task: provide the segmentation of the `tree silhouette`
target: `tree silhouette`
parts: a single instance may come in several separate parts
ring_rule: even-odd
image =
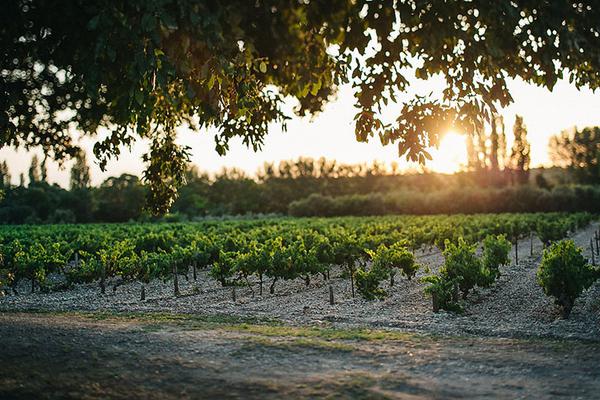
[[[38,156],[35,153],[32,157],[30,165],[28,172],[29,181],[29,185],[31,185],[37,183],[41,181],[40,173],[40,169]]]
[[[566,167],[571,170],[577,180],[583,183],[600,183],[600,127],[587,127],[581,130],[574,129],[573,131],[566,130],[557,135],[551,137],[549,147],[551,160],[558,166]]]
[[[510,165],[512,170],[513,170],[516,182],[520,184],[524,184],[528,182],[529,178],[530,156],[530,145],[527,139],[527,131],[522,117],[517,115],[515,121],[513,128],[514,139],[510,159]]]
[[[47,160],[49,159],[45,155],[40,164],[40,176],[41,182],[47,182],[47,171],[48,173],[47,166]]]
[[[480,165],[477,148],[476,147],[473,139],[473,135],[467,134],[466,141],[467,158],[468,158],[467,164],[469,170],[476,170],[480,169]]]
[[[90,187],[90,171],[89,167],[87,163],[87,158],[85,150],[80,150],[75,157],[75,162],[71,169],[70,180],[70,189],[82,189]]]
[[[498,157],[499,149],[499,135],[497,125],[497,116],[493,115],[491,119],[490,147],[489,152],[490,167],[492,171],[499,171],[499,161]]]
[[[497,116],[497,126],[499,125],[500,127],[498,135],[498,157],[499,161],[502,165],[503,170],[507,166],[508,162],[507,157],[507,149],[506,134],[504,120],[504,116]]]
[[[11,183],[11,177],[7,162],[4,160],[0,165],[0,187],[5,188],[6,188],[10,187]]]

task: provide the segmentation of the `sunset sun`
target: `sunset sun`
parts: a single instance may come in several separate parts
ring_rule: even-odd
[[[467,162],[466,138],[464,134],[461,134],[454,131],[448,131],[441,140],[438,148],[433,148],[431,151],[432,160],[428,162],[429,169],[436,172],[445,173],[454,173],[459,171]]]

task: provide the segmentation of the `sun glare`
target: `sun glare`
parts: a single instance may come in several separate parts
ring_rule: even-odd
[[[466,139],[465,135],[457,133],[453,131],[450,131],[445,134],[440,142],[439,148],[431,150],[432,160],[427,163],[427,166],[431,171],[443,173],[454,173],[459,171],[466,165],[467,161]]]

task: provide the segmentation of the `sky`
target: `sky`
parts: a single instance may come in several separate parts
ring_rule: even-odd
[[[265,163],[304,157],[335,159],[344,163],[370,163],[376,160],[389,164],[395,160],[402,170],[413,170],[419,168],[417,164],[407,162],[403,157],[399,157],[394,145],[383,147],[375,137],[368,143],[358,143],[354,138],[353,119],[356,112],[351,87],[344,86],[340,88],[336,99],[328,104],[322,113],[311,119],[295,117],[287,123],[287,131],[283,131],[280,125],[272,124],[262,150],[255,153],[243,145],[240,140],[232,140],[229,153],[221,157],[214,150],[213,131],[193,132],[185,128],[178,129],[178,143],[191,146],[191,161],[202,170],[216,172],[224,167],[237,167],[252,175]],[[528,137],[531,143],[531,153],[532,166],[549,166],[547,150],[549,137],[571,127],[600,126],[600,91],[578,90],[567,82],[560,81],[552,91],[527,84],[519,80],[510,80],[509,86],[515,102],[500,112],[505,119],[509,149],[515,115],[522,115],[528,130]],[[140,156],[146,151],[147,143],[138,142],[130,151],[125,150],[119,160],[108,163],[106,172],[102,172],[95,163],[91,151],[94,141],[89,139],[82,139],[79,144],[88,151],[88,160],[91,166],[92,184],[97,185],[108,177],[130,172],[140,176],[144,168]],[[451,173],[460,169],[466,162],[466,149],[464,136],[457,132],[450,133],[443,139],[439,149],[432,151],[433,161],[428,162],[427,168],[434,171]],[[27,175],[32,153],[3,147],[0,151],[0,160],[7,160],[13,183],[18,184],[20,172]],[[64,187],[68,186],[71,163],[67,162],[62,168],[55,163],[48,163],[48,181]],[[419,81],[399,99],[399,103],[413,96],[439,90],[442,84],[441,79]],[[382,114],[391,120],[400,108],[399,104],[390,104]],[[40,149],[38,155],[43,155]]]

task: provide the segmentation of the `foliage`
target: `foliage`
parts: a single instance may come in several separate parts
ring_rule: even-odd
[[[236,253],[234,252],[220,250],[218,259],[214,263],[210,271],[210,276],[217,280],[224,286],[231,284],[230,278],[236,270],[237,264]]]
[[[4,189],[5,188],[9,188],[11,184],[11,175],[6,161],[3,161],[0,165],[0,190]],[[0,201],[4,197],[0,195]]]
[[[289,215],[298,217],[327,216],[413,214],[497,213],[508,212],[568,212],[585,211],[595,213],[600,212],[600,186],[556,186],[550,191],[525,185],[515,187],[495,188],[478,188],[474,187],[446,188],[435,190],[404,189],[383,193],[357,194],[331,196],[316,194],[293,201],[289,206]]]
[[[41,181],[39,160],[37,154],[34,154],[32,157],[30,166],[28,170],[28,172],[29,184],[32,185]]]
[[[143,160],[146,164],[146,168],[143,176],[145,181],[148,182],[147,201],[148,207],[151,212],[156,215],[164,215],[171,207],[177,196],[177,190],[185,181],[185,173],[190,154],[190,147],[177,145],[174,140],[174,134],[171,133],[160,137],[156,137],[152,142],[150,152],[143,156]]]
[[[578,182],[592,184],[596,184],[600,183],[600,127],[587,127],[581,130],[575,129],[571,131],[566,130],[550,138],[550,156],[555,165],[566,167],[572,172]]]
[[[421,163],[430,157],[424,147],[436,144],[451,124],[471,134],[481,128],[490,113],[513,102],[505,79],[511,77],[551,89],[568,69],[570,81],[577,87],[600,87],[598,8],[569,2],[549,2],[531,7],[529,3],[483,0],[476,2],[351,1],[345,0],[271,3],[236,0],[215,3],[184,0],[155,0],[109,4],[79,0],[58,7],[52,2],[18,0],[6,3],[0,18],[0,61],[0,138],[3,145],[45,148],[50,156],[60,160],[75,155],[77,147],[68,131],[73,128],[92,136],[107,127],[109,134],[94,145],[103,169],[108,159],[119,155],[121,147],[145,138],[165,151],[147,153],[147,174],[152,210],[161,212],[170,204],[188,155],[180,147],[160,145],[162,140],[175,140],[175,128],[185,124],[193,129],[216,128],[215,147],[220,154],[226,153],[230,139],[238,136],[255,151],[261,147],[271,122],[285,122],[284,97],[298,99],[297,115],[318,113],[342,84],[351,84],[355,93],[357,140],[366,141],[375,136],[384,144],[398,144],[399,153]],[[413,78],[424,79],[440,74],[446,83],[442,92],[406,101],[394,122],[386,123],[380,114],[385,105],[407,91]]]
[[[482,259],[484,268],[488,270],[490,277],[494,280],[498,278],[500,274],[499,270],[499,266],[506,265],[510,262],[509,253],[511,249],[511,245],[504,235],[488,235],[483,241],[483,252]]]
[[[146,190],[140,183],[136,176],[128,174],[124,174],[120,176],[108,178],[97,190],[94,197],[97,199],[98,205],[96,211],[96,218],[102,221],[111,222],[123,222],[140,218],[144,201]]]
[[[483,240],[483,253],[481,257],[476,256],[477,244],[469,244],[460,236],[455,244],[446,239],[444,252],[445,262],[439,274],[426,277],[422,280],[430,284],[424,291],[432,296],[434,312],[440,309],[457,312],[462,312],[462,306],[458,297],[460,291],[464,300],[475,286],[486,287],[492,284],[499,276],[499,266],[509,262],[508,254],[511,246],[504,234],[498,235],[487,235]],[[515,223],[506,224],[506,231],[514,231]]]
[[[408,278],[413,277],[418,266],[410,249],[424,248],[446,241],[446,265],[442,272],[439,290],[446,291],[455,284],[461,284],[465,290],[491,283],[497,275],[491,271],[503,262],[501,249],[507,245],[500,235],[511,233],[517,221],[522,232],[532,232],[540,220],[558,221],[575,229],[586,225],[593,216],[589,214],[508,214],[486,215],[420,216],[311,219],[266,218],[258,219],[210,219],[196,223],[49,225],[0,226],[1,277],[9,287],[24,279],[32,280],[43,286],[47,274],[64,272],[69,283],[112,280],[116,288],[117,282],[132,281],[148,282],[152,279],[171,279],[176,265],[178,274],[186,274],[191,266],[209,270],[212,277],[225,285],[250,283],[254,277],[261,283],[268,277],[273,291],[277,282],[302,278],[308,286],[315,277],[327,278],[333,266],[341,266],[356,285],[360,294],[369,298],[379,298],[384,295],[379,283],[398,271]],[[484,254],[482,259],[473,258],[473,244],[484,239]],[[372,260],[367,270],[367,258]]]
[[[549,221],[541,219],[537,222],[536,227],[536,233],[538,237],[544,245],[545,247],[549,246],[552,242],[560,240],[566,237],[568,233],[569,229],[569,225],[563,221]]]
[[[509,165],[516,175],[515,178],[518,183],[521,184],[527,183],[529,179],[529,170],[531,157],[530,154],[530,145],[527,139],[527,130],[523,122],[523,118],[517,115],[513,129],[514,135],[514,141],[510,157]]]
[[[356,270],[355,277],[358,291],[366,300],[381,299],[387,295],[386,291],[379,287],[380,283],[385,279],[390,278],[390,286],[393,286],[394,280],[393,280],[397,270],[409,280],[413,278],[420,266],[416,263],[413,253],[408,250],[406,241],[396,242],[388,246],[383,243],[378,246],[376,251],[365,249],[366,253],[371,257],[371,265],[369,270],[363,267]]]
[[[241,275],[247,279],[250,276],[255,275],[259,278],[260,288],[260,294],[262,295],[263,276],[269,271],[273,255],[272,250],[273,241],[262,244],[254,240],[248,246],[247,252],[238,255],[236,266]]]
[[[544,190],[532,185],[489,187],[489,175],[475,171],[446,176],[435,174],[407,175],[394,175],[377,163],[370,165],[349,165],[323,159],[317,160],[302,158],[295,161],[285,161],[276,166],[268,163],[258,174],[257,181],[239,170],[225,169],[210,177],[194,168],[187,170],[185,178],[187,183],[179,190],[180,198],[173,204],[172,213],[160,219],[165,222],[186,221],[211,216],[258,214],[289,214],[295,216],[314,216],[465,213],[577,211],[600,212],[600,186],[559,185],[550,190]],[[78,187],[67,190],[41,181],[27,186],[4,185],[5,198],[0,201],[0,222],[13,224],[26,223],[48,223],[153,221],[158,220],[142,210],[148,192],[146,186],[134,176],[126,174],[106,179],[99,187]],[[566,177],[561,171],[554,177],[548,172],[544,174],[556,182]],[[510,182],[510,171],[498,171],[505,181],[502,186]],[[80,177],[83,166],[75,164],[71,174]],[[0,162],[0,175],[4,168]]]
[[[598,270],[587,264],[586,260],[581,253],[582,249],[576,247],[573,241],[569,240],[564,240],[553,244],[548,248],[544,250],[542,261],[537,272],[537,278],[538,282],[546,294],[555,298],[555,303],[562,308],[563,315],[564,319],[569,317],[575,301],[579,295],[593,283],[600,275]]]
[[[447,279],[447,277],[440,275],[431,275],[422,278],[422,281],[429,284],[425,289],[426,293],[432,296],[433,304],[433,311],[436,312],[440,310],[443,310],[460,313],[464,310],[459,300],[457,291],[458,287],[458,280]]]
[[[354,297],[354,276],[356,263],[364,257],[364,251],[355,233],[348,232],[343,229],[334,231],[330,231],[330,233],[333,237],[332,244],[332,260],[335,264],[343,266],[346,270],[351,282],[352,294]]]
[[[71,190],[80,189],[84,189],[90,187],[90,169],[87,163],[87,157],[86,152],[80,149],[74,157],[75,161],[70,173],[70,186]]]
[[[477,286],[486,286],[489,281],[489,271],[485,270],[482,260],[476,256],[476,244],[468,244],[461,236],[456,244],[452,243],[447,240],[443,254],[445,258],[445,262],[440,274],[450,281],[457,281],[463,298],[466,298],[470,290]]]
[[[389,272],[373,266],[370,270],[366,270],[363,268],[359,268],[355,271],[355,275],[357,289],[361,296],[367,300],[383,299],[387,294],[385,290],[379,287],[380,283],[388,276]]]
[[[17,269],[15,275],[29,279],[33,282],[37,282],[41,287],[45,286],[47,274],[50,272],[57,272],[65,263],[71,252],[62,252],[60,243],[54,243],[50,246],[46,247],[39,243],[35,243],[27,249],[23,247],[13,254],[13,262]]]
[[[413,278],[420,267],[416,262],[413,253],[406,248],[406,243],[397,242],[388,247],[384,244],[380,245],[375,252],[368,250],[366,251],[371,257],[372,265],[372,269],[377,270],[385,271],[386,275],[390,276],[390,284],[393,285],[393,277],[398,269],[409,281]]]

